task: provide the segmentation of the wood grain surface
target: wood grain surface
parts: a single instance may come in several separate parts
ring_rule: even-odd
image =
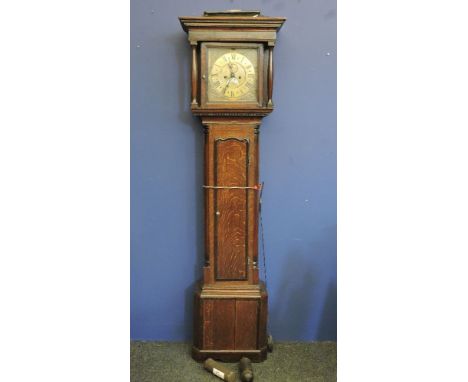
[[[235,350],[246,350],[257,349],[259,310],[260,299],[203,299],[203,349],[220,350],[226,349]]]
[[[216,189],[215,210],[216,231],[215,235],[216,247],[216,280],[245,280],[247,276],[247,230],[248,226],[247,207],[247,189]],[[246,139],[229,138],[225,139],[217,139],[215,143],[215,178],[216,186],[247,186],[248,166],[248,150],[249,144]]]
[[[267,358],[267,292],[258,275],[258,244],[259,158],[258,135],[262,118],[273,111],[272,93],[273,89],[273,53],[277,32],[285,22],[285,18],[233,14],[229,13],[195,17],[179,17],[181,24],[192,47],[191,106],[192,114],[201,116],[205,135],[204,191],[205,195],[205,246],[203,280],[196,288],[194,310],[194,345],[192,349],[192,357],[200,362],[209,357],[226,361],[237,361],[244,355],[256,363]],[[257,62],[257,100],[225,99],[208,100],[207,94],[209,77],[208,54],[210,48],[227,49],[255,49],[258,53]],[[237,189],[216,188],[225,187],[250,187]]]
[[[225,299],[223,300],[206,300],[203,302],[204,308],[204,348],[217,350],[226,349],[231,349],[234,347],[235,325],[234,316],[235,318],[235,305],[236,301],[232,299]]]
[[[239,350],[246,349],[257,349],[258,309],[259,302],[255,300],[236,300],[236,307],[235,330],[235,344],[234,348]]]

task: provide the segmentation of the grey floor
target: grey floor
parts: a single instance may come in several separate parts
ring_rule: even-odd
[[[266,381],[271,382],[279,381],[284,382],[328,382],[336,381],[336,354],[337,348],[335,342],[313,342],[309,343],[277,343],[265,362],[253,364],[254,376],[254,382]],[[138,341],[131,341],[131,382],[141,382],[174,381],[178,382],[193,381],[220,381],[222,380],[204,370],[202,365],[192,360],[190,353],[190,345],[185,343],[150,342]],[[237,371],[237,363],[226,363],[225,366]],[[236,380],[240,381],[238,375]]]

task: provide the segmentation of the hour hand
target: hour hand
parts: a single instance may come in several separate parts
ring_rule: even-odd
[[[234,70],[233,72],[233,67],[231,63],[228,63],[229,68],[230,70],[230,74],[231,78],[235,77]]]
[[[228,79],[225,87],[223,91],[224,94],[229,85],[231,80],[232,80],[232,77]]]

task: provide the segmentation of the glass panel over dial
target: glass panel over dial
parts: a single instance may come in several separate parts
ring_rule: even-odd
[[[208,75],[207,88],[208,102],[257,102],[258,98],[258,50],[250,48],[218,48],[210,47],[208,50]]]

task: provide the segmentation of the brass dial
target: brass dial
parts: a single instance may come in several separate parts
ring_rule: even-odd
[[[250,93],[255,93],[256,89],[256,71],[251,61],[244,55],[235,51],[231,51],[222,55],[214,62],[209,75],[209,80],[214,90],[218,95],[226,97],[229,100],[235,100]]]

